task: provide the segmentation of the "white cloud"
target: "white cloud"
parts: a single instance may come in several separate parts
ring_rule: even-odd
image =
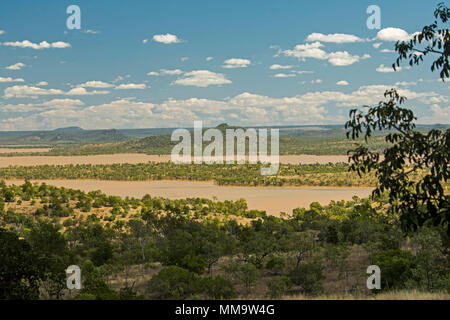
[[[224,62],[223,68],[231,69],[234,68],[244,68],[248,67],[251,63],[251,61],[247,59],[233,58],[226,60]]]
[[[208,57],[207,56],[206,61],[210,61],[214,59],[213,57]]]
[[[200,119],[209,124],[232,120],[235,124],[250,125],[267,125],[276,123],[291,124],[330,123],[345,122],[346,116],[337,114],[329,114],[325,104],[342,107],[353,107],[377,104],[385,91],[393,87],[389,85],[370,85],[361,87],[353,92],[345,93],[338,91],[315,91],[299,95],[277,98],[245,92],[230,98],[218,100],[201,98],[178,99],[169,99],[158,104],[136,101],[132,99],[117,99],[107,103],[80,108],[82,102],[63,99],[44,103],[52,110],[37,110],[36,114],[16,116],[0,116],[0,130],[17,130],[50,129],[65,126],[77,125],[88,129],[111,128],[132,128],[159,127],[163,125],[169,127],[180,127],[191,126],[194,119]],[[443,100],[439,95],[433,92],[416,92],[402,88],[399,93],[406,96],[411,100],[418,100],[433,97]],[[37,109],[38,104],[33,105],[9,105],[0,107],[0,113],[15,110],[26,110]],[[446,108],[439,108],[432,106],[441,119],[450,111]]]
[[[23,41],[7,42],[3,42],[2,45],[5,46],[16,47],[25,48],[29,48],[37,50],[52,48],[67,48],[71,46],[70,44],[65,42],[59,41],[51,43],[44,41],[37,43],[30,42],[29,40],[25,40]]]
[[[97,88],[109,88],[115,86],[113,85],[102,81],[98,81],[94,80],[92,81],[88,81],[77,86],[80,87]]]
[[[36,86],[47,86],[48,84],[48,82],[44,81],[42,81],[38,83],[37,82]]]
[[[179,69],[168,70],[166,69],[160,69],[160,74],[167,75],[179,75],[183,74],[183,71]]]
[[[275,74],[274,77],[277,78],[283,78],[294,77],[297,75],[293,73],[285,74],[287,73],[277,73],[279,74]]]
[[[356,55],[352,55],[346,51],[340,51],[328,53],[321,49],[324,45],[319,42],[312,42],[314,43],[300,44],[295,46],[293,50],[287,50],[281,51],[284,55],[294,57],[298,59],[304,60],[307,58],[312,58],[322,60],[328,60],[329,63],[335,66],[347,66],[357,62],[361,59],[365,59],[370,58],[370,55],[366,54],[361,57]]]
[[[91,34],[100,34],[100,31],[96,30],[88,29],[81,32],[84,32],[82,33]]]
[[[189,60],[189,57],[181,57],[180,61],[181,60],[183,62]]]
[[[373,46],[376,50],[377,49],[383,44],[380,42],[376,42],[378,43],[374,43]]]
[[[341,81],[337,81],[336,84],[336,85],[345,86],[349,85],[349,84],[348,82],[344,80],[339,80]]]
[[[16,78],[16,79],[9,77],[0,77],[0,83],[4,83],[17,82],[24,82],[24,79],[20,78]]]
[[[144,44],[146,44],[148,41],[148,39],[143,39],[142,42]]]
[[[380,65],[376,69],[377,72],[385,73],[389,73],[401,71],[402,68],[397,66],[396,71],[391,67],[387,67],[383,64],[382,64]]]
[[[25,65],[24,63],[18,62],[18,63],[5,67],[5,69],[10,70],[18,70],[22,69]]]
[[[322,80],[320,79],[317,79],[309,81],[313,84],[318,84],[322,83]]]
[[[401,82],[396,82],[395,85],[398,86],[412,86],[417,84],[417,82],[413,82],[399,81]]]
[[[293,66],[291,65],[284,65],[274,64],[272,65],[271,65],[269,69],[272,70],[289,69],[293,68]]]
[[[346,51],[342,52],[333,52],[328,55],[328,59],[329,63],[335,66],[347,66],[359,61],[360,57],[356,55],[352,55],[350,54]]]
[[[154,71],[150,72],[148,72],[147,75],[152,76],[159,76],[159,73]]]
[[[399,41],[406,41],[408,40],[413,36],[409,34],[404,30],[399,28],[388,27],[388,28],[381,29],[377,34],[376,39],[384,41],[394,42]]]
[[[445,107],[441,108],[438,104],[434,104],[430,106],[430,115],[419,119],[421,123],[436,124],[438,123],[443,124],[449,124],[450,122],[450,106]]]
[[[180,39],[175,35],[169,33],[165,34],[154,35],[152,39],[156,42],[167,44],[179,43],[183,41],[183,40]]]
[[[394,53],[395,51],[396,50],[387,49],[383,49],[379,51],[382,53]]]
[[[146,84],[139,84],[129,83],[127,84],[121,84],[118,86],[114,88],[117,90],[122,90],[139,89],[145,89],[147,87]]]
[[[196,70],[194,71],[188,72],[184,74],[184,78],[181,78],[174,81],[174,85],[175,84],[186,86],[206,87],[210,85],[217,85],[228,84],[233,83],[226,78],[223,74],[212,72],[208,70]]]
[[[22,85],[17,85],[15,86],[9,87],[4,90],[4,98],[37,98],[38,96],[49,95],[89,95],[106,94],[110,92],[106,91],[92,91],[88,92],[85,88],[77,87],[79,88],[74,88],[65,93],[63,90],[57,89],[46,89],[34,86]]]
[[[318,41],[322,42],[339,43],[346,43],[363,42],[364,40],[354,35],[348,34],[334,33],[336,34],[327,34],[327,35],[320,33],[313,33],[307,36],[306,40],[307,42],[311,42]]]
[[[314,73],[314,71],[298,70],[294,71],[292,71],[293,73],[302,74],[310,74]]]
[[[2,35],[6,33],[4,30],[0,30],[0,35]]]
[[[294,57],[299,59],[310,58],[325,60],[327,59],[328,55],[324,50],[320,49],[320,48],[324,46],[324,45],[319,42],[313,42],[315,43],[302,44],[296,45],[293,50],[287,50],[281,51],[287,56],[289,56]]]
[[[108,91],[87,91],[85,88],[81,87],[76,87],[78,88],[74,88],[65,93],[65,95],[100,95],[107,94],[110,92]]]
[[[17,98],[28,97],[32,98],[36,96],[45,95],[52,95],[63,94],[65,93],[61,90],[57,89],[45,89],[37,87],[30,86],[24,85],[19,85],[15,86],[9,87],[4,90],[4,97],[7,98],[12,98],[16,97]]]
[[[75,99],[55,99],[48,101],[40,104],[40,105],[52,108],[70,108],[84,105],[84,104],[81,100]]]

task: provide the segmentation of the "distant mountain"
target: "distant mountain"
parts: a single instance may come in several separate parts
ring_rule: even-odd
[[[73,126],[70,127],[58,128],[52,131],[57,132],[78,132],[83,131],[85,130],[79,127]]]

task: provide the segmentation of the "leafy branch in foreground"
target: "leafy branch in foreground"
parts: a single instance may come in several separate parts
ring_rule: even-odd
[[[393,66],[394,70],[399,67],[402,60],[409,60],[409,66],[418,65],[422,62],[424,57],[431,53],[438,54],[438,58],[431,64],[431,71],[440,70],[440,78],[443,80],[449,77],[450,66],[448,57],[450,52],[450,34],[448,29],[439,28],[438,18],[443,24],[447,23],[450,18],[450,9],[445,6],[444,3],[439,3],[434,13],[435,20],[431,25],[425,26],[421,32],[414,35],[409,41],[398,41],[395,46],[395,51],[397,51],[399,56]]]
[[[398,106],[404,104],[406,98],[400,96],[394,88],[385,92],[386,101],[381,101],[377,106],[369,107],[368,112],[362,112],[355,109],[350,111],[350,119],[346,124],[347,138],[356,139],[362,136],[367,140],[377,131],[388,130],[385,140],[393,145],[385,149],[382,154],[371,151],[364,145],[348,152],[352,163],[350,169],[357,172],[360,176],[365,173],[374,171],[379,183],[373,194],[379,196],[386,191],[389,193],[390,210],[400,213],[402,225],[405,230],[414,230],[427,223],[446,226],[448,235],[450,232],[450,196],[445,193],[444,185],[450,178],[450,130],[443,131],[434,129],[426,133],[416,131],[414,122],[416,118],[411,110]],[[420,177],[413,173],[423,170],[427,173]]]

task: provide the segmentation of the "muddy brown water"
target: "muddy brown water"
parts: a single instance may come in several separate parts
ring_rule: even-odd
[[[165,162],[170,161],[171,157],[170,155],[160,155],[132,154],[109,154],[105,155],[71,156],[22,156],[0,157],[0,167],[7,167],[11,165],[22,166],[45,165],[56,165],[79,164],[103,164],[124,163],[137,164],[135,163],[158,162]],[[322,164],[343,162],[347,163],[348,157],[344,155],[281,155],[279,158],[280,163],[291,164],[313,164],[317,163]]]
[[[32,180],[32,182],[42,182],[59,187],[63,187],[82,190],[86,192],[100,190],[108,195],[127,196],[141,198],[146,194],[173,199],[196,198],[194,197],[213,199],[214,196],[219,200],[237,200],[241,198],[246,199],[249,209],[265,210],[269,214],[277,215],[281,212],[291,213],[294,208],[303,207],[308,208],[311,203],[317,201],[323,205],[327,205],[330,201],[351,200],[353,196],[366,197],[371,193],[372,188],[322,187],[253,187],[219,186],[211,182],[173,181],[115,181],[93,180]],[[8,180],[6,184],[21,184],[24,180]]]

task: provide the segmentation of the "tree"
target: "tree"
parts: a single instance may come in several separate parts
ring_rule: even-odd
[[[247,262],[239,266],[236,276],[243,284],[245,286],[247,294],[251,293],[250,292],[251,286],[255,284],[259,277],[259,273],[257,267],[251,263]]]
[[[361,145],[355,149],[349,151],[352,170],[357,171],[359,175],[373,170],[378,178],[379,184],[372,194],[380,196],[386,190],[389,194],[389,201],[392,213],[399,213],[404,230],[415,230],[429,221],[435,226],[440,225],[447,227],[447,234],[450,235],[450,196],[445,194],[444,185],[450,179],[450,129],[444,130],[433,129],[426,133],[416,131],[414,123],[416,119],[412,111],[401,106],[406,101],[406,97],[401,97],[394,88],[385,92],[387,100],[368,108],[367,112],[362,112],[356,109],[350,110],[350,119],[346,124],[347,138],[356,139],[363,135],[366,142],[377,131],[389,131],[384,140],[391,145],[384,150],[382,158],[378,152],[371,151],[367,146]],[[436,20],[432,25],[424,27],[421,33],[414,36],[409,42],[398,42],[395,47],[399,55],[395,65],[399,66],[402,60],[409,59],[409,65],[419,64],[427,54],[436,54],[440,56],[432,63],[431,70],[441,69],[440,78],[444,80],[449,77],[449,67],[448,56],[450,52],[450,37],[448,29],[438,29],[438,24]],[[437,8],[434,15],[443,23],[447,23],[450,16],[450,10],[441,3]],[[423,48],[424,41],[429,44]]]
[[[382,251],[375,255],[374,261],[375,265],[379,266],[382,271],[381,280],[382,290],[393,289],[400,289],[404,288],[406,282],[411,276],[411,269],[413,266],[413,256],[411,252],[397,249],[395,250]]]
[[[412,278],[409,282],[414,288],[418,288],[429,291],[444,289],[447,283],[450,283],[450,264],[449,257],[444,254],[444,247],[442,243],[440,234],[435,230],[424,227],[419,230],[412,238],[412,242],[415,253],[414,261],[416,266],[412,269]]]
[[[27,239],[38,258],[38,263],[41,269],[45,271],[45,278],[43,282],[43,286],[50,297],[60,298],[60,295],[66,284],[66,268],[70,265],[69,260],[69,253],[67,247],[67,243],[64,237],[55,226],[47,222],[42,222],[32,229],[27,238]]]
[[[44,276],[44,270],[39,267],[41,266],[38,262],[38,258],[30,246],[25,240],[21,239],[14,233],[0,228],[0,256],[2,260],[0,264],[0,299],[39,299],[39,285],[41,280]]]
[[[395,48],[399,55],[396,61],[393,65],[394,70],[398,67],[403,60],[408,60],[410,66],[419,65],[428,54],[437,54],[438,58],[431,64],[431,71],[438,70],[440,69],[440,76],[442,80],[449,77],[450,64],[449,63],[448,57],[450,53],[450,34],[448,29],[439,28],[439,19],[443,24],[447,23],[450,17],[450,9],[445,6],[444,3],[439,3],[434,13],[435,20],[431,25],[425,26],[421,32],[415,35],[408,41],[400,41],[396,43]]]
[[[148,292],[153,295],[157,299],[173,299],[177,300],[181,299],[185,299],[196,293],[198,291],[195,285],[196,278],[195,274],[185,269],[175,266],[171,266],[164,268],[151,278],[148,284]]]
[[[234,288],[230,281],[223,278],[219,276],[215,277],[216,278],[208,277],[201,280],[201,286],[202,290],[209,299],[233,299],[236,295]]]
[[[292,283],[301,287],[301,291],[306,294],[317,294],[323,291],[322,283],[325,278],[322,271],[322,265],[320,261],[313,261],[313,262],[302,264],[297,267],[289,274],[289,278],[291,279]]]

